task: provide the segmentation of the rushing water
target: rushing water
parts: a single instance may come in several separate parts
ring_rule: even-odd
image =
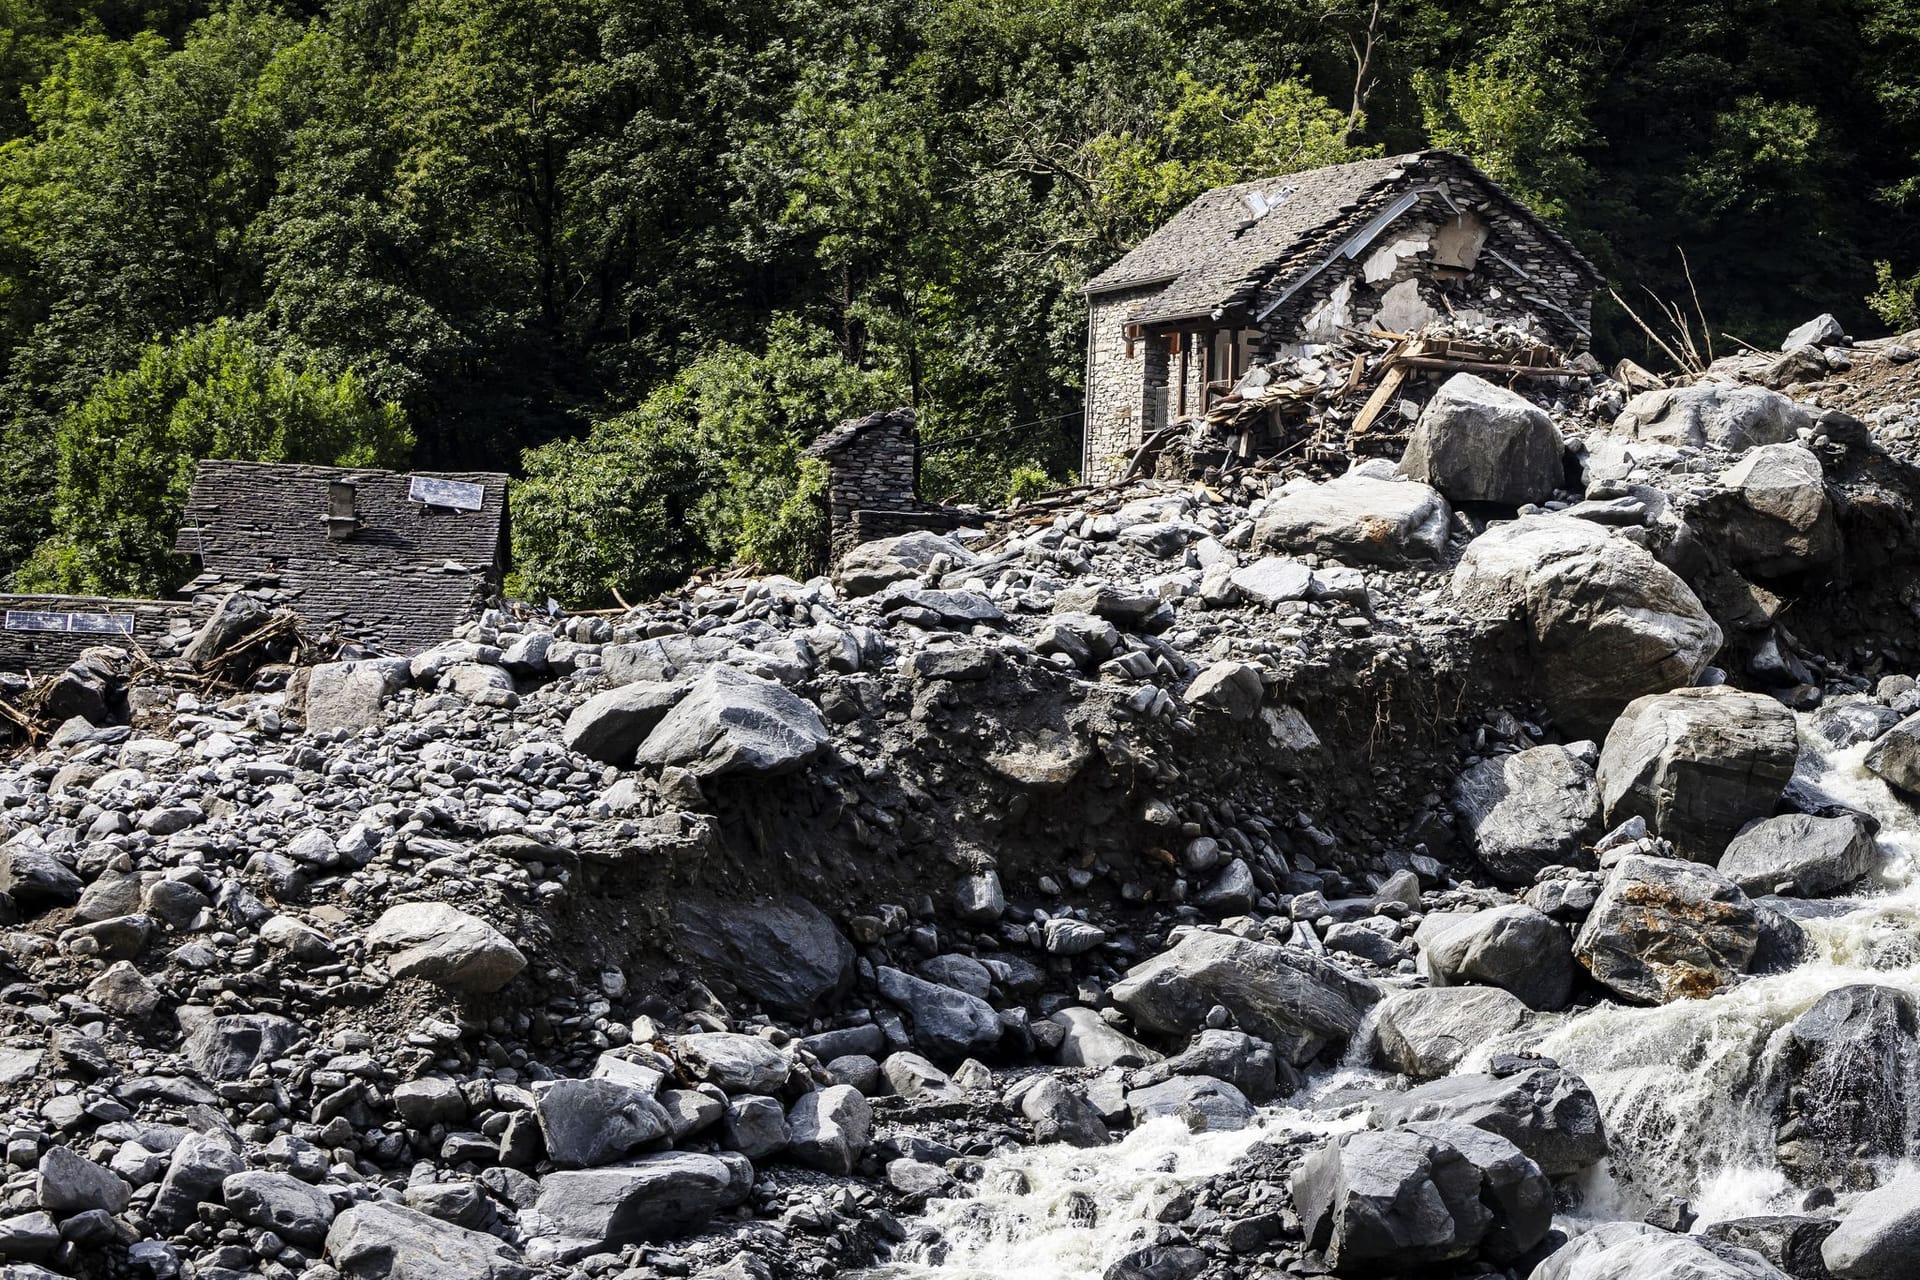
[[[1646,1008],[1606,1004],[1548,1024],[1533,1046],[1584,1078],[1601,1102],[1613,1154],[1582,1177],[1580,1219],[1636,1218],[1668,1195],[1689,1198],[1702,1225],[1727,1218],[1795,1210],[1805,1192],[1791,1182],[1775,1161],[1773,1073],[1787,1026],[1829,990],[1861,982],[1893,987],[1920,998],[1920,815],[1863,767],[1866,745],[1831,753],[1808,741],[1794,782],[1797,790],[1876,817],[1884,870],[1852,897],[1831,901],[1828,914],[1802,920],[1813,954],[1789,973],[1753,978],[1714,998]],[[889,1264],[867,1274],[874,1280],[1090,1280],[1143,1241],[1160,1206],[1181,1187],[1228,1170],[1253,1142],[1279,1131],[1336,1134],[1362,1125],[1356,1115],[1315,1111],[1315,1098],[1380,1078],[1351,1061],[1289,1104],[1262,1111],[1257,1127],[1238,1132],[1192,1134],[1171,1118],[1145,1126],[1111,1147],[1089,1152],[1058,1146],[1027,1149],[992,1161],[974,1199],[933,1202]],[[1920,1133],[1920,1060],[1907,1084],[1906,1134]],[[1461,1071],[1481,1069],[1490,1046],[1460,1064]]]

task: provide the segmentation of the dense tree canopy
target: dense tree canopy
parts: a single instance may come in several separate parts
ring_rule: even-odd
[[[1714,330],[1765,343],[1816,310],[1835,309],[1859,332],[1914,316],[1920,261],[1920,0],[1061,0],[684,0],[0,0],[0,576],[126,590],[165,587],[160,516],[108,489],[82,502],[75,486],[107,422],[179,347],[215,334],[256,368],[299,381],[386,458],[401,420],[412,424],[414,464],[524,470],[529,586],[583,602],[733,555],[798,566],[799,447],[838,413],[906,400],[923,413],[925,485],[936,495],[990,501],[1075,465],[1086,317],[1079,286],[1197,191],[1224,181],[1435,144],[1458,148],[1562,222],[1624,288],[1684,293],[1683,250]],[[142,429],[172,451],[251,447],[184,424],[201,398],[180,393]],[[1617,320],[1599,338],[1606,355],[1638,348]]]

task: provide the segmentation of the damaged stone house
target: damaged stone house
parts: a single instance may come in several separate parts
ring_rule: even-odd
[[[1355,329],[1413,333],[1433,321],[1516,326],[1569,351],[1583,350],[1591,337],[1591,295],[1603,277],[1564,236],[1459,155],[1432,149],[1223,187],[1203,194],[1086,286],[1089,314],[1082,476],[1091,483],[1116,478],[1146,441],[1168,426],[1200,418],[1256,364],[1321,351]]]
[[[495,473],[399,473],[371,469],[211,460],[198,463],[175,549],[198,562],[199,574],[172,600],[108,599],[44,595],[0,595],[0,671],[45,672],[64,666],[93,645],[135,646],[159,658],[176,652],[228,595],[243,589],[270,606],[292,608],[313,629],[337,628],[340,636],[379,652],[411,655],[444,640],[498,596],[508,560],[507,476]]]

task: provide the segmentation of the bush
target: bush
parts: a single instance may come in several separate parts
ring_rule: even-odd
[[[210,458],[363,466],[404,464],[414,441],[398,408],[376,402],[351,371],[332,376],[283,362],[223,321],[145,349],[135,369],[107,377],[61,419],[54,441],[57,475],[52,535],[18,573],[22,589],[109,594],[153,594],[177,585],[185,567],[172,548],[197,461]]]
[[[1904,332],[1920,326],[1920,272],[1905,279],[1896,278],[1891,262],[1881,261],[1875,263],[1876,289],[1866,300],[1879,318],[1892,330]]]

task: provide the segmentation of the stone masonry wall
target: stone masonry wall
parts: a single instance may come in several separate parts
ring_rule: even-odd
[[[1129,357],[1124,330],[1124,317],[1137,301],[1154,293],[1158,286],[1150,286],[1101,295],[1090,299],[1089,352],[1082,469],[1084,482],[1098,484],[1117,477],[1143,438],[1143,417],[1148,371],[1147,343],[1137,340]],[[1165,375],[1164,348],[1161,344],[1161,377]]]
[[[91,647],[136,645],[150,652],[166,649],[191,629],[191,602],[69,596],[0,594],[0,670],[40,675],[60,671]],[[4,628],[5,613],[77,614],[89,619],[101,615],[133,619],[131,636],[117,631],[95,630],[59,631]]]

